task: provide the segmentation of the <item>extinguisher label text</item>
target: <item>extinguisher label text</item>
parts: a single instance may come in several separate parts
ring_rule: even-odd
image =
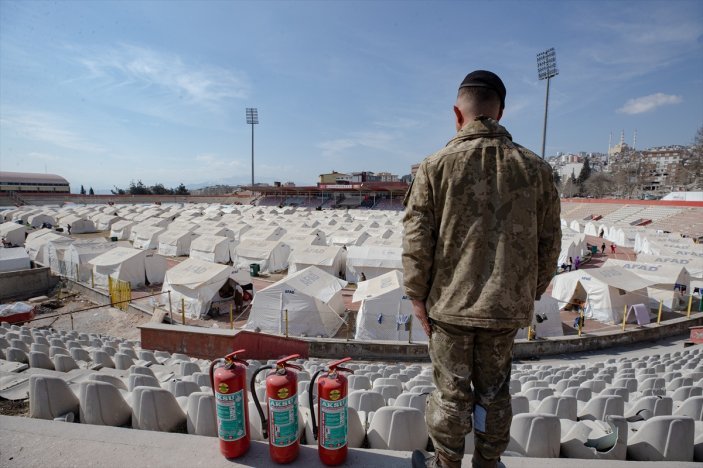
[[[269,398],[268,401],[269,407],[270,443],[275,446],[279,447],[283,447],[291,445],[297,440],[298,420],[297,395],[294,395],[289,398],[280,400]]]
[[[215,391],[216,399],[216,407],[218,426],[218,432],[219,438],[225,441],[233,441],[241,439],[246,436],[243,389],[239,391],[231,394],[223,394]]]
[[[342,448],[347,445],[348,423],[348,417],[347,398],[345,397],[335,401],[320,398],[320,410],[321,414],[320,421],[320,445],[325,448],[333,450]]]

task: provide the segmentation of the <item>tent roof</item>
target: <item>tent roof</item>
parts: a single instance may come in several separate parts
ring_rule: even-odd
[[[317,298],[325,302],[329,301],[335,294],[346,286],[347,282],[327,273],[320,269],[314,266],[310,266],[282,279],[265,289],[294,289],[308,296]]]
[[[602,268],[586,270],[589,275],[598,280],[610,286],[630,292],[645,288],[657,283],[657,281],[646,279],[632,272],[619,267],[602,267]]]
[[[403,276],[401,272],[397,270],[393,270],[377,277],[358,283],[357,288],[353,296],[353,302],[358,302],[364,299],[378,297],[392,291],[404,288],[403,287]]]
[[[147,251],[126,247],[116,247],[90,260],[90,264],[97,265],[106,266],[118,264],[140,255],[144,255]]]
[[[229,277],[233,270],[231,266],[217,264],[190,258],[175,266],[166,272],[167,280],[169,284],[184,286],[190,289],[196,289],[204,285],[220,282]]]

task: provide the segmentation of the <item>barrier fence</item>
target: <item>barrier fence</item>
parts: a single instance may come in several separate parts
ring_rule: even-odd
[[[108,287],[111,304],[124,311],[128,310],[131,299],[131,285],[129,282],[116,279],[108,276]]]

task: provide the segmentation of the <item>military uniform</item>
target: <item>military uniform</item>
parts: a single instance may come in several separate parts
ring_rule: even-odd
[[[512,142],[512,136],[496,121],[486,116],[467,122],[446,147],[422,161],[405,201],[403,252],[404,280],[407,296],[425,302],[433,329],[429,344],[437,390],[428,399],[426,420],[435,448],[449,460],[458,461],[463,457],[464,438],[474,427],[478,459],[496,460],[507,447],[512,416],[509,389],[512,347],[517,329],[531,324],[535,300],[545,291],[556,269],[561,239],[559,199],[550,166],[535,154]]]

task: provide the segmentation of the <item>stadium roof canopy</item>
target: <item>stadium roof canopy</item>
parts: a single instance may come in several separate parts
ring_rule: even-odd
[[[8,172],[4,171],[0,171],[0,182],[4,183],[47,184],[68,185],[69,183],[66,179],[56,174],[36,173]]]

